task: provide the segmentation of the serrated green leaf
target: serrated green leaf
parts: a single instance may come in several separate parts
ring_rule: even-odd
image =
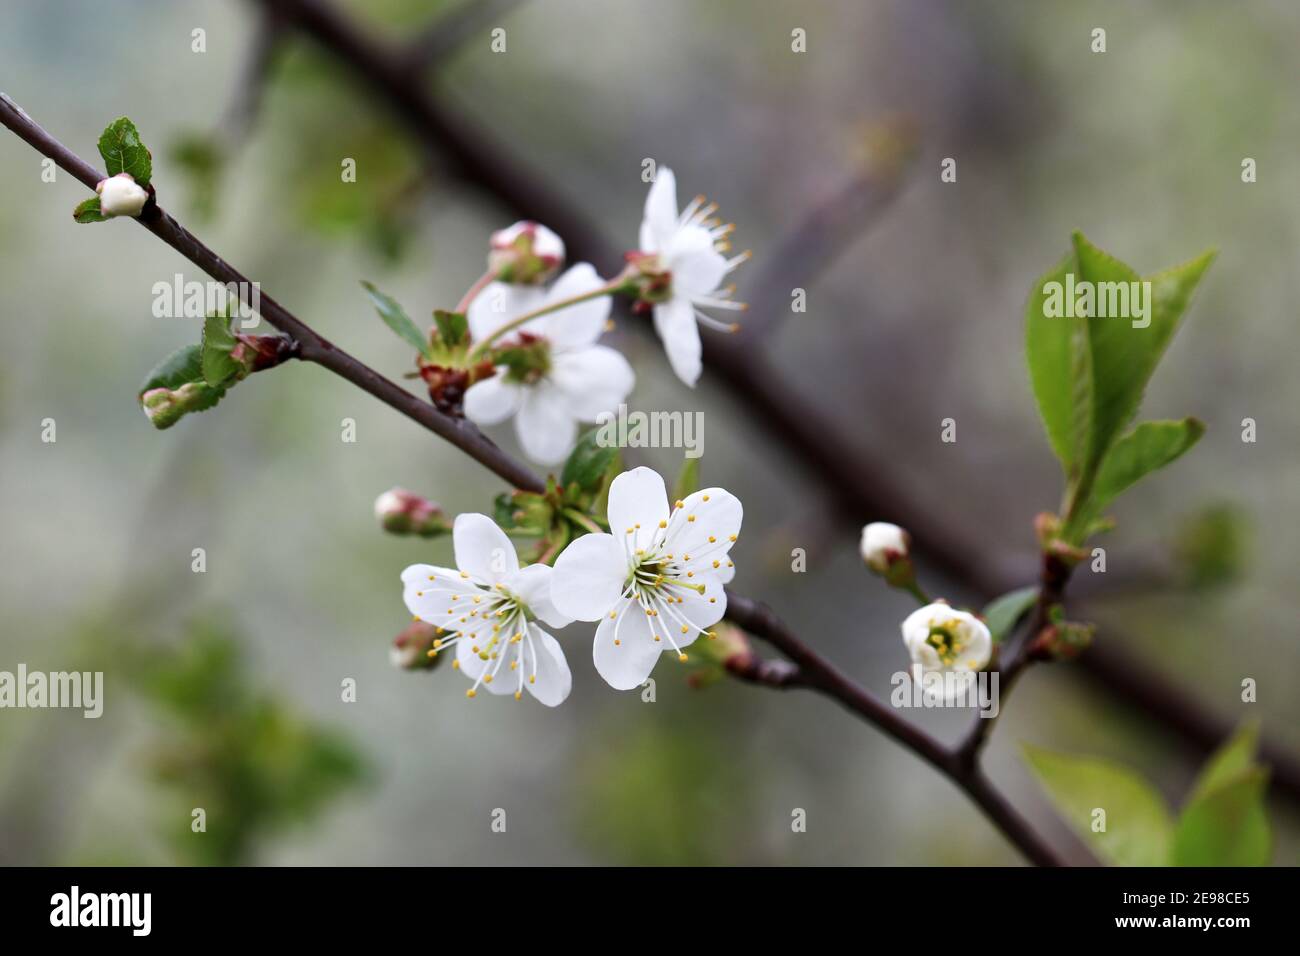
[[[107,172],[110,177],[123,172],[130,174],[141,187],[149,185],[152,173],[151,154],[141,141],[138,131],[132,121],[126,117],[121,117],[106,127],[98,142],[98,149],[106,165]]]
[[[1024,749],[1025,759],[1051,797],[1064,818],[1102,860],[1118,866],[1164,866],[1168,861],[1172,826],[1165,802],[1146,780],[1132,770],[1098,758],[1069,756],[1026,745]],[[1105,812],[1105,831],[1094,832],[1097,809]]]
[[[238,342],[231,330],[229,319],[223,315],[213,314],[206,317],[202,336],[201,355],[201,367],[204,380],[211,386],[227,386],[247,370],[230,355]]]
[[[451,348],[456,348],[467,343],[469,336],[469,329],[466,314],[440,310],[434,310],[434,320],[439,336],[444,346]]]
[[[699,489],[700,483],[699,479],[700,457],[685,459],[675,484],[673,496],[674,500],[682,500]]]
[[[1247,766],[1231,772],[1217,771],[1213,786],[1192,799],[1183,810],[1173,837],[1172,864],[1179,866],[1267,866],[1271,856],[1271,832],[1264,801],[1268,778],[1267,768]],[[1235,753],[1227,763],[1241,756]]]
[[[1091,381],[1086,335],[1086,320],[1046,314],[1049,297],[1047,287],[1054,282],[1063,288],[1068,274],[1076,269],[1075,256],[1071,253],[1037,281],[1031,290],[1025,313],[1026,335],[1026,356],[1032,387],[1051,446],[1067,474],[1074,473],[1082,460],[1087,436]]]
[[[107,222],[109,218],[101,213],[100,197],[96,196],[81,202],[74,210],[74,220],[79,223]]]
[[[400,304],[386,294],[378,290],[373,284],[363,281],[362,283],[379,315],[388,327],[420,353],[427,356],[430,348],[428,340],[406,313]]]
[[[1008,636],[1022,616],[1033,606],[1038,597],[1039,589],[1035,586],[1029,586],[1005,593],[992,601],[984,608],[981,614],[995,644],[1001,642]]]
[[[203,378],[201,346],[190,345],[173,352],[153,369],[138,392],[138,399],[154,427],[161,429],[169,428],[187,414],[206,410],[216,405],[227,391],[224,387],[211,385]]]
[[[1086,528],[1117,496],[1147,475],[1171,463],[1191,448],[1205,432],[1205,425],[1198,420],[1190,417],[1179,421],[1161,421],[1143,422],[1118,440],[1102,460],[1086,503],[1079,508],[1065,532],[1066,540],[1075,540],[1080,529]]]
[[[618,455],[619,451],[616,446],[605,446],[600,443],[601,427],[589,430],[581,436],[565,464],[561,476],[561,484],[566,487],[576,483],[583,491],[592,491],[597,487],[610,464]]]

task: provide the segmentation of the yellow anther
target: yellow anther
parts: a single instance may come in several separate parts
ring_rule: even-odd
[[[684,506],[684,502],[681,500],[677,500],[674,507],[679,509]]]
[[[616,638],[614,641],[615,646],[620,646],[621,644],[621,639]]]
[[[428,658],[435,658],[438,653],[438,649],[431,649],[426,652]]]
[[[490,674],[486,674],[483,678],[484,684],[490,684],[494,677]]]
[[[435,632],[437,635],[441,635],[445,633],[445,628],[441,626],[437,627]]]
[[[685,554],[683,557],[683,560],[689,562],[690,558],[689,554]]]
[[[692,523],[696,520],[696,516],[694,515],[689,515],[687,521],[688,519],[688,522]]]
[[[707,633],[710,640],[715,640],[717,637],[717,633],[711,631]]]
[[[421,590],[422,591],[417,591],[417,597],[423,597],[424,592]]]
[[[685,663],[689,659],[685,653],[679,653],[679,662]]]
[[[443,642],[439,639],[435,638],[432,643],[433,649],[441,649]]]
[[[705,495],[703,496],[702,497],[702,501],[706,502],[710,500],[710,496],[709,495]]]
[[[712,562],[712,566],[716,569],[720,567],[720,563],[717,559]]]
[[[690,631],[687,625],[683,625],[681,628],[681,632],[682,634],[686,634]]]
[[[475,697],[476,693],[475,689],[471,688],[466,690],[466,697],[471,699]]]
[[[734,542],[737,540],[737,535],[733,534],[729,536],[729,541]]]
[[[710,597],[708,602],[712,604],[716,603],[716,597]]]
[[[707,539],[709,543],[713,543],[717,542],[715,537],[710,535]]]
[[[613,620],[617,618],[617,612],[615,611],[611,611],[609,615],[609,619]]]
[[[460,669],[460,663],[458,659],[453,659],[452,665],[453,669]]]
[[[661,638],[657,635],[653,637],[655,642],[660,642]]]
[[[535,684],[536,677],[535,673],[534,675],[530,675],[529,679],[529,683],[531,684]]]
[[[412,618],[413,622],[419,622],[421,618],[417,615],[413,615]]]
[[[662,529],[667,527],[667,522],[663,520],[661,520],[658,526]]]
[[[688,571],[687,573],[687,577],[689,578],[693,578],[694,574],[694,572],[692,571]]]
[[[434,575],[429,575],[428,580],[432,581],[436,580]]]
[[[521,699],[522,695],[521,691],[517,690],[514,694],[514,697],[517,701]]]
[[[466,572],[461,571],[459,576],[463,579],[468,579],[470,575]]]

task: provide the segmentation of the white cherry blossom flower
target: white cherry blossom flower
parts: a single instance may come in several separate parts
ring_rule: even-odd
[[[557,611],[550,600],[551,568],[537,563],[521,568],[514,546],[502,530],[486,515],[470,513],[458,515],[453,527],[453,544],[457,570],[417,563],[403,570],[404,601],[416,620],[435,625],[434,654],[455,647],[454,665],[474,682],[466,696],[473,698],[481,685],[494,694],[512,694],[519,700],[525,689],[544,705],[555,707],[568,697],[573,680],[560,644],[538,622],[557,628],[565,626],[573,619]]]
[[[644,278],[642,300],[652,305],[656,330],[663,343],[673,370],[684,383],[693,387],[701,374],[701,342],[697,323],[725,331],[735,331],[736,325],[722,322],[702,312],[701,307],[728,310],[745,310],[745,304],[731,300],[732,287],[720,287],[726,275],[750,257],[748,251],[728,259],[722,253],[730,248],[726,238],[734,227],[721,224],[712,218],[718,207],[699,195],[678,213],[675,176],[671,169],[660,166],[646,200],[639,241],[640,252],[632,262]]]
[[[909,537],[906,531],[894,524],[883,522],[874,522],[864,526],[861,538],[860,549],[863,560],[870,569],[879,574],[885,573],[893,561],[907,557],[909,553]]]
[[[945,682],[949,699],[961,690],[963,685],[974,681],[976,673],[988,665],[992,652],[992,639],[988,627],[971,613],[955,609],[943,602],[936,602],[916,610],[905,619],[901,626],[904,641],[912,660],[914,677],[920,683],[928,674],[953,674],[957,679]]]
[[[700,636],[715,637],[709,630],[727,611],[724,584],[734,577],[734,565],[727,555],[739,532],[743,515],[740,501],[722,488],[707,488],[677,502],[670,510],[663,479],[651,469],[640,466],[613,479],[607,504],[611,534],[587,534],[573,541],[557,559],[552,580],[552,600],[559,612],[580,620],[599,621],[592,654],[597,671],[614,689],[633,689],[644,682],[665,650],[686,661],[684,649]]]
[[[557,310],[522,324],[504,345],[517,344],[521,361],[514,365],[498,365],[494,376],[475,383],[465,394],[464,415],[479,425],[495,425],[513,416],[519,441],[529,458],[546,466],[562,462],[575,445],[579,422],[594,423],[601,414],[616,409],[632,390],[636,377],[627,360],[616,350],[595,343],[607,323],[611,302],[607,294]],[[582,262],[566,271],[550,288],[492,282],[473,300],[467,314],[473,340],[484,341],[508,322],[553,303],[595,292],[605,285],[591,265]]]
[[[102,214],[109,217],[120,216],[138,217],[148,200],[148,192],[137,184],[133,176],[128,173],[120,173],[97,183],[96,190],[100,197],[100,207]]]

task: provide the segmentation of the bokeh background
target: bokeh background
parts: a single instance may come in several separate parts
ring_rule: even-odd
[[[1012,864],[1019,858],[963,797],[916,759],[821,698],[724,682],[693,690],[670,660],[659,665],[656,703],[608,689],[591,669],[588,625],[562,632],[576,687],[561,709],[465,695],[459,675],[402,673],[388,661],[391,638],[407,623],[397,575],[411,561],[448,562],[451,544],[386,537],[370,513],[376,494],[400,484],[456,510],[488,510],[501,483],[471,461],[320,368],[288,366],[244,383],[215,410],[155,433],[135,403],[136,386],[161,355],[198,338],[197,321],[152,317],[152,283],[202,275],[143,230],[124,223],[76,227],[69,213],[86,192],[66,174],[42,183],[39,156],[6,131],[0,137],[0,669],[104,669],[109,685],[102,719],[61,711],[0,711],[0,861],[7,863],[653,863]],[[1145,417],[1201,416],[1210,431],[1193,453],[1121,503],[1104,579],[1084,582],[1092,617],[1121,629],[1134,654],[1228,718],[1259,717],[1267,733],[1300,753],[1294,532],[1300,511],[1294,306],[1300,291],[1300,110],[1300,7],[1284,2],[739,2],[536,0],[497,8],[426,75],[431,92],[592,215],[612,242],[633,245],[643,199],[642,158],[672,164],[685,195],[706,190],[762,263],[790,226],[858,173],[881,124],[905,123],[917,141],[899,196],[808,278],[808,309],[772,327],[763,346],[793,392],[826,411],[998,566],[1032,568],[1032,515],[1056,504],[1059,480],[1034,410],[1021,353],[1022,306],[1032,280],[1061,256],[1074,227],[1148,273],[1217,245],[1221,252],[1148,395]],[[354,77],[307,41],[286,38],[251,123],[230,111],[258,25],[255,3],[211,0],[9,0],[0,7],[0,88],[83,157],[111,118],[129,113],[153,150],[160,201],[269,292],[340,345],[395,378],[411,367],[405,347],[376,320],[357,283],[371,278],[419,316],[452,304],[481,270],[486,238],[510,213],[426,155]],[[693,393],[672,377],[659,347],[623,324],[615,338],[638,370],[635,408],[705,411],[704,479],[735,491],[747,505],[736,586],[766,599],[820,650],[881,695],[905,660],[897,625],[910,605],[863,572],[852,525],[829,510],[825,493],[708,373]],[[1019,741],[1110,757],[1142,769],[1176,802],[1197,763],[1168,734],[1061,666],[1038,668],[1017,688],[989,751],[990,771],[1028,816],[1065,844],[1069,838],[1017,755]],[[415,0],[335,0],[385,39],[409,38],[456,4]],[[1178,559],[1208,519],[1231,554],[1216,566]],[[1300,819],[1275,798],[1276,863],[1295,863]],[[961,732],[965,715],[917,716],[945,737]],[[662,449],[644,456],[671,477],[681,453]],[[963,600],[975,596],[929,572],[929,589]],[[208,835],[190,834],[190,808],[208,809]],[[940,159],[958,158],[958,183],[939,182]],[[339,182],[341,157],[358,159],[358,183]],[[1258,703],[1239,702],[1242,677],[1259,681]],[[938,441],[944,417],[958,419],[957,444]],[[790,572],[790,548],[807,549],[807,573]],[[507,52],[489,50],[490,27],[506,28]],[[1107,29],[1107,53],[1090,52],[1090,30]],[[1258,183],[1241,183],[1242,158],[1258,161]],[[1258,443],[1239,440],[1245,416],[1258,420]],[[356,444],[340,441],[341,419],[357,421]],[[791,53],[793,28],[807,30],[807,53]],[[792,809],[807,811],[807,833],[791,833]],[[507,833],[490,830],[494,808],[508,811]],[[207,550],[207,572],[190,571],[195,547]],[[40,441],[44,418],[57,421],[57,442]],[[207,52],[191,52],[193,29],[206,30]],[[356,680],[357,701],[341,700],[343,679]]]

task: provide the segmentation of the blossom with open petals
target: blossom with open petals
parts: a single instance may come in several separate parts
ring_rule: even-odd
[[[943,602],[936,602],[916,610],[905,619],[901,626],[904,641],[912,660],[915,679],[922,681],[926,675],[950,673],[960,679],[944,683],[950,690],[959,692],[961,681],[972,682],[976,673],[988,665],[992,655],[992,639],[988,627],[971,613],[955,609]]]
[[[404,601],[416,620],[434,624],[439,636],[433,641],[433,654],[455,647],[455,666],[474,682],[466,696],[473,698],[481,685],[496,694],[512,694],[519,700],[525,689],[544,705],[557,706],[568,696],[573,679],[558,641],[537,622],[559,628],[573,619],[557,611],[550,599],[552,568],[538,564],[520,567],[515,548],[503,531],[487,515],[459,514],[452,528],[456,570],[417,563],[403,570]]]
[[[653,307],[654,325],[676,374],[687,385],[694,386],[701,374],[701,342],[697,323],[731,332],[736,328],[702,312],[701,307],[729,310],[744,310],[746,305],[731,300],[732,287],[720,287],[726,275],[749,257],[747,252],[728,259],[722,253],[729,248],[726,238],[734,227],[721,224],[712,218],[718,207],[699,195],[678,213],[675,176],[672,170],[661,166],[648,193],[639,238],[639,253],[632,256],[633,264],[643,277],[641,299]]]
[[[601,414],[616,409],[631,391],[636,378],[627,360],[616,350],[595,343],[605,327],[610,309],[610,297],[602,296],[535,318],[511,333],[497,353],[511,361],[497,366],[495,375],[474,384],[465,394],[464,415],[479,425],[497,424],[513,416],[519,440],[529,459],[550,466],[562,462],[575,445],[579,422],[594,423]],[[595,291],[604,284],[591,265],[584,263],[569,268],[550,288],[492,282],[470,305],[467,316],[474,341],[483,341],[508,322],[547,305]]]
[[[645,682],[663,651],[674,653],[682,662],[688,658],[683,650],[701,635],[714,636],[708,629],[725,614],[727,598],[723,585],[734,577],[734,566],[728,554],[739,533],[743,515],[740,501],[722,488],[707,488],[679,501],[670,509],[663,479],[651,469],[640,466],[613,479],[608,499],[609,534],[587,534],[573,541],[557,559],[552,580],[551,598],[559,612],[579,620],[599,621],[592,654],[597,671],[615,689],[631,689]]]

